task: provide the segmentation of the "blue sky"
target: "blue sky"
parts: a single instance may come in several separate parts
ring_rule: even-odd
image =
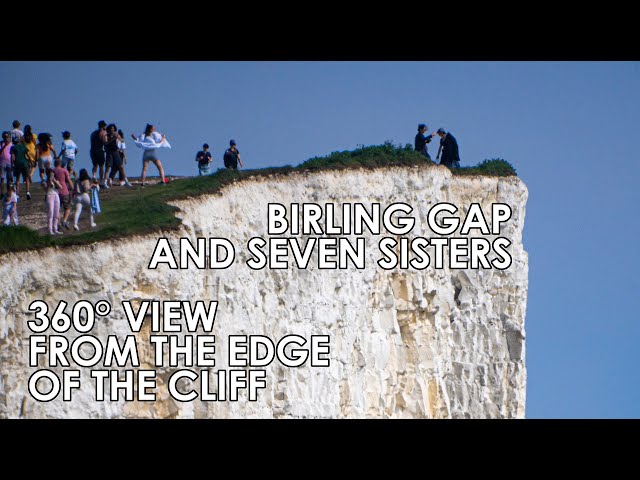
[[[442,125],[458,138],[463,166],[488,158],[503,157],[512,163],[530,190],[524,238],[530,261],[529,296],[526,321],[528,382],[527,411],[528,418],[640,417],[640,285],[636,271],[640,265],[637,247],[640,164],[636,139],[640,128],[640,62],[601,63],[555,62],[120,62],[4,62],[0,64],[0,84],[4,97],[0,111],[0,124],[9,129],[13,118],[55,135],[57,149],[61,130],[69,129],[80,150],[79,166],[89,167],[88,138],[100,118],[117,124],[126,134],[139,133],[147,122],[156,124],[175,147],[160,156],[169,175],[196,175],[195,152],[207,141],[218,166],[230,138],[237,140],[246,168],[297,164],[310,157],[390,140],[396,143],[412,143],[417,123],[426,122],[432,131]],[[130,143],[128,174],[139,176],[141,152]]]

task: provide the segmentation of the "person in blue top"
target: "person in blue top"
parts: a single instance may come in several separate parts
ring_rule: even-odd
[[[438,128],[437,134],[441,137],[439,150],[436,159],[437,161],[442,151],[442,159],[440,164],[448,167],[449,168],[460,168],[460,160],[458,144],[456,139],[450,132],[446,132],[443,128]]]
[[[428,152],[427,144],[430,143],[435,133],[428,136],[424,135],[428,129],[427,125],[423,124],[418,124],[418,132],[415,137],[414,149],[423,155],[429,160],[432,160]]]

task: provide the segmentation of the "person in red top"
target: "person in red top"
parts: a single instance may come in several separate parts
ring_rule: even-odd
[[[73,185],[68,170],[62,167],[61,161],[58,157],[55,162],[54,176],[61,186],[58,192],[60,199],[60,204],[64,210],[62,221],[62,226],[69,231],[70,227],[68,220],[71,210],[71,197],[72,197],[70,188],[73,189]]]

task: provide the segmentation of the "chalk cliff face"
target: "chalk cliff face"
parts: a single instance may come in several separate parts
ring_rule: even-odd
[[[524,417],[526,384],[524,324],[527,294],[528,260],[521,241],[528,189],[518,178],[454,177],[444,166],[312,173],[247,180],[226,188],[219,194],[178,202],[183,229],[166,233],[177,253],[179,237],[224,237],[236,245],[237,259],[227,270],[171,270],[164,265],[154,270],[146,268],[160,234],[122,239],[86,246],[0,256],[0,278],[5,279],[0,307],[0,418],[135,418],[139,417],[180,418],[256,417],[335,418],[487,418]],[[82,387],[74,392],[72,401],[37,402],[28,395],[28,379],[36,369],[29,366],[28,304],[37,299],[44,299],[52,309],[60,299],[67,302],[108,300],[115,308],[107,318],[98,320],[92,334],[103,339],[113,334],[123,337],[132,333],[119,303],[124,300],[217,300],[219,304],[213,333],[216,337],[216,368],[227,368],[227,336],[235,334],[264,334],[276,340],[287,334],[330,335],[330,367],[285,368],[276,361],[267,368],[267,386],[252,403],[243,396],[236,402],[177,402],[168,395],[167,382],[175,368],[159,368],[157,402],[96,402],[88,368],[82,369]],[[379,203],[383,206],[402,201],[414,207],[415,227],[410,236],[434,237],[426,222],[428,208],[439,202],[449,202],[461,208],[460,217],[471,203],[478,202],[487,213],[495,201],[509,204],[514,212],[500,234],[513,242],[508,250],[514,261],[507,270],[457,270],[441,269],[385,271],[375,264],[381,256],[377,247],[380,237],[366,233],[366,269],[318,270],[315,252],[308,269],[252,270],[244,263],[250,256],[245,246],[251,237],[267,237],[267,203]],[[153,369],[149,321],[137,335],[142,368]]]

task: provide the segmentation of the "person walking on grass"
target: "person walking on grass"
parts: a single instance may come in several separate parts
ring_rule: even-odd
[[[12,143],[10,133],[6,131],[2,133],[2,141],[0,144],[0,194],[3,192],[5,181],[7,186],[12,182],[13,174],[12,170],[11,153]]]
[[[59,224],[60,202],[59,192],[61,188],[61,184],[57,180],[53,169],[49,168],[46,171],[46,180],[44,184],[45,194],[45,198],[47,206],[48,218],[48,227],[50,235],[59,235],[63,233],[59,229]]]
[[[88,173],[86,169],[80,169],[79,176],[74,185],[73,190],[73,202],[75,206],[74,223],[73,227],[75,231],[79,230],[78,222],[84,205],[88,208],[90,216],[90,222],[92,229],[97,226],[94,221],[94,217],[92,209],[90,193],[92,188],[96,188],[99,189],[97,182],[93,183],[90,180]]]
[[[71,210],[71,203],[72,199],[71,192],[73,188],[73,184],[68,169],[62,166],[62,161],[60,158],[55,160],[54,176],[60,185],[58,193],[59,194],[60,204],[64,212],[61,224],[65,229],[69,230],[70,228],[68,220]]]
[[[429,160],[431,160],[428,150],[427,144],[430,143],[435,133],[428,135],[430,136],[425,135],[428,129],[427,125],[423,124],[418,124],[418,132],[415,137],[414,149],[423,155]]]
[[[203,146],[203,149],[196,154],[196,160],[198,163],[199,172],[199,176],[210,175],[210,165],[212,161],[212,156],[209,151],[209,145],[205,143]]]
[[[90,136],[90,155],[93,167],[92,172],[92,176],[95,178],[99,169],[99,175],[100,183],[103,184],[105,180],[104,170],[105,158],[104,146],[106,142],[106,129],[107,125],[105,121],[103,120],[98,122],[98,129],[92,132]]]
[[[28,172],[30,182],[34,172],[37,165],[36,144],[36,138],[32,131],[32,127],[26,124],[23,137],[21,138],[21,142],[27,147]]]
[[[161,184],[165,185],[165,176],[161,161],[159,159],[157,153],[157,148],[171,148],[164,134],[161,134],[155,131],[155,127],[151,124],[147,124],[143,134],[138,137],[132,134],[132,137],[136,145],[144,150],[143,156],[142,158],[143,164],[141,176],[141,183],[144,188],[145,182],[149,162],[152,162],[158,169],[161,179]]]
[[[110,124],[107,128],[107,142],[105,145],[107,172],[111,166],[111,172],[109,175],[109,186],[112,186],[114,176],[115,178],[116,173],[120,173],[120,178],[124,180],[124,185],[131,186],[126,176],[122,160],[120,156],[118,145],[118,140],[119,136],[117,128],[115,124]],[[104,186],[107,186],[106,181]]]
[[[238,163],[243,169],[243,164],[241,159],[239,150],[237,148],[235,140],[231,139],[230,142],[230,148],[225,151],[223,159],[225,167],[228,169],[238,170]]]
[[[117,142],[119,155],[122,161],[123,167],[127,164],[126,151],[126,144],[124,140],[124,134],[122,130],[118,130],[118,138]],[[120,182],[120,186],[125,185],[125,177],[120,172],[119,178]]]
[[[22,176],[27,192],[27,200],[31,199],[30,189],[31,179],[28,147],[26,143],[22,141],[19,141],[11,147],[11,162],[15,179],[15,184],[16,194],[19,194],[19,184]]]
[[[10,225],[11,220],[13,220],[15,226],[19,225],[18,214],[17,207],[18,197],[14,189],[13,184],[8,184],[7,188],[7,192],[3,196],[3,225],[8,226]]]
[[[449,168],[460,168],[460,163],[459,150],[457,141],[453,135],[449,132],[447,132],[442,128],[438,128],[437,134],[441,137],[439,150],[436,159],[437,161],[442,151],[442,159],[440,164],[448,167]]]
[[[38,136],[38,144],[36,150],[36,157],[40,175],[41,183],[44,184],[45,180],[45,172],[48,170],[53,168],[54,158],[57,158],[52,142],[51,134],[47,133],[40,133]]]
[[[73,163],[75,159],[78,152],[77,146],[71,138],[70,132],[66,131],[62,132],[63,140],[60,152],[58,156],[61,160],[61,167],[66,168],[69,162]]]

